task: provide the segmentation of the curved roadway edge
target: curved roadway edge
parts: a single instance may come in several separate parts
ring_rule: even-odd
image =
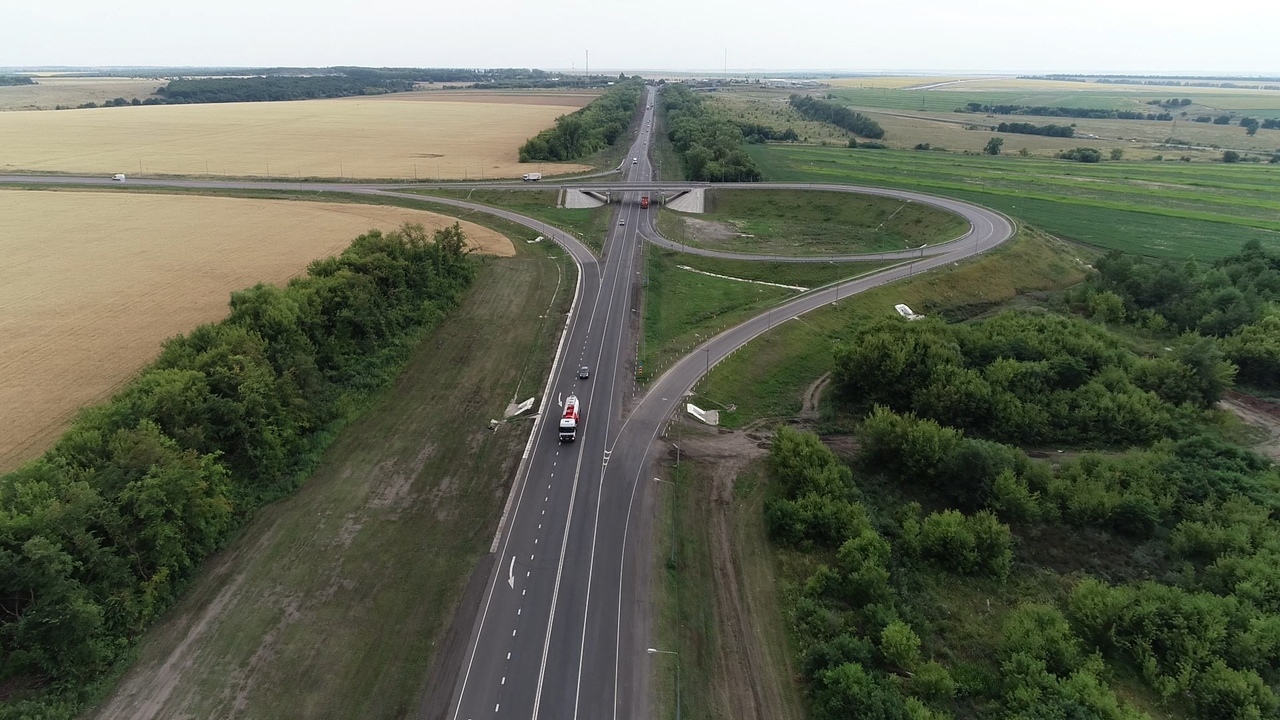
[[[711,338],[657,378],[617,431],[606,431],[603,444],[608,458],[595,509],[593,548],[586,570],[590,610],[582,620],[581,647],[577,657],[578,700],[574,702],[574,717],[647,717],[646,681],[650,602],[645,568],[650,561],[647,538],[631,530],[650,484],[640,481],[651,466],[659,433],[692,386],[715,364],[772,327],[842,298],[994,248],[1014,235],[1014,223],[999,213],[963,202],[902,191],[846,186],[756,183],[744,187],[799,190],[818,189],[868,193],[925,202],[957,213],[969,220],[972,230],[961,238],[917,252],[886,253],[846,257],[854,259],[917,259],[910,266],[900,265],[804,294]],[[462,200],[401,192],[403,185],[309,184],[274,182],[172,181],[130,181],[131,186],[236,189],[314,190],[388,196],[440,204],[493,215],[530,228],[564,247],[577,265],[579,278],[574,302],[602,292],[604,263],[572,235],[535,219],[504,210]],[[35,176],[0,176],[0,184],[120,186],[107,179]],[[485,593],[487,598],[503,580],[501,563],[495,563]],[[518,470],[510,494],[520,493],[528,480],[526,470]],[[565,357],[556,357],[549,378],[565,374]],[[572,311],[566,321],[565,336],[577,331]],[[468,663],[476,649],[474,633],[467,647]],[[541,413],[532,432],[536,434],[544,427]],[[834,258],[823,257],[805,261],[826,262]],[[749,259],[768,260],[775,258],[751,255]],[[495,540],[508,531],[499,526]],[[628,197],[627,204],[635,205],[639,197]],[[631,195],[644,188],[628,188]]]
[[[963,243],[974,235],[988,230],[971,211],[977,206],[957,200],[909,191],[865,186],[834,184],[770,183],[718,183],[709,189],[722,190],[800,190],[838,192],[885,197],[928,205],[957,215],[969,221],[970,227],[968,231],[955,238],[920,248],[872,253],[800,256],[717,251],[675,242],[661,236],[649,220],[642,232],[646,240],[658,246],[688,254],[724,259],[794,263],[852,262],[901,259],[906,260],[951,253],[956,243]]]
[[[593,582],[592,593],[601,592],[609,608],[598,612],[613,616],[596,621],[603,626],[585,634],[593,638],[607,635],[607,641],[583,652],[601,665],[612,650],[614,674],[610,688],[603,687],[586,703],[587,717],[648,717],[647,698],[641,697],[647,663],[646,649],[653,639],[643,635],[649,627],[644,621],[649,610],[649,588],[636,577],[645,575],[644,566],[650,562],[650,538],[630,532],[633,521],[642,529],[651,529],[637,513],[652,482],[643,482],[656,454],[655,444],[661,430],[694,385],[710,368],[772,327],[840,299],[995,248],[1015,235],[1015,223],[1002,214],[959,201],[945,201],[948,208],[961,213],[974,226],[963,242],[949,242],[946,253],[923,257],[911,267],[900,265],[803,295],[709,339],[660,376],[637,404],[609,448],[613,461],[602,485],[612,489],[602,516],[612,521],[625,517],[622,527],[606,531],[601,544],[616,549],[614,557],[602,557],[596,572],[601,579],[598,587]],[[592,678],[597,686],[606,685],[608,678]]]

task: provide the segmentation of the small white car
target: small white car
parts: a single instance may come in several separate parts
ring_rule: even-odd
[[[624,218],[619,220],[619,226],[625,226],[626,224],[626,219]]]
[[[637,164],[638,160],[637,158],[633,158],[632,160],[632,164]]]

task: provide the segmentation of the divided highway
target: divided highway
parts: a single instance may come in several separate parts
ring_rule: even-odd
[[[834,185],[748,184],[728,187],[864,192],[934,205],[966,217],[972,228],[963,237],[918,250],[857,256],[802,258],[813,263],[837,259],[918,258],[915,262],[805,294],[710,339],[651,384],[640,402],[623,418],[623,392],[631,389],[633,301],[644,241],[679,248],[654,230],[651,211],[639,209],[639,196],[659,187],[668,191],[707,186],[690,183],[654,183],[648,150],[655,99],[651,88],[636,139],[622,165],[623,182],[588,186],[622,194],[601,260],[570,235],[531,218],[466,201],[402,193],[406,185],[129,179],[128,186],[300,190],[382,194],[434,202],[492,214],[524,225],[564,246],[579,266],[578,288],[530,441],[494,543],[495,561],[469,642],[447,717],[456,720],[508,718],[535,720],[634,718],[647,717],[648,624],[647,541],[637,526],[657,436],[686,393],[708,368],[770,327],[841,298],[990,249],[1012,237],[1015,226],[1003,215],[963,202],[902,191]],[[576,443],[560,443],[555,433],[562,399],[572,393],[582,401],[583,420]],[[109,179],[54,176],[0,176],[0,184],[121,186]],[[447,187],[534,189],[584,186],[569,180],[562,184],[479,183]],[[686,252],[736,258],[735,254],[685,248]],[[578,379],[579,366],[591,368],[590,379]],[[797,260],[746,255],[750,259]]]

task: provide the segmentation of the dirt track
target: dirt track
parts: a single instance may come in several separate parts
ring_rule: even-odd
[[[1222,407],[1233,412],[1245,423],[1255,427],[1266,433],[1266,438],[1254,445],[1251,449],[1276,462],[1280,462],[1280,404],[1263,400],[1258,398],[1229,390],[1221,402]]]
[[[707,534],[713,574],[716,635],[714,646],[713,674],[715,685],[712,701],[717,716],[739,720],[781,720],[791,717],[791,706],[784,698],[780,674],[789,664],[789,658],[770,658],[761,636],[762,626],[779,624],[776,606],[761,609],[757,600],[761,593],[772,589],[752,588],[742,557],[740,514],[734,512],[735,482],[746,466],[766,453],[757,440],[742,431],[687,437],[680,441],[684,451],[713,468],[711,482],[698,484],[699,490],[710,493],[711,511],[708,517]]]

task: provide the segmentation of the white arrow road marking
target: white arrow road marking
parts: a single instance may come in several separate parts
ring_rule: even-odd
[[[508,584],[514,590],[514,565],[516,558],[513,554],[509,568]]]

